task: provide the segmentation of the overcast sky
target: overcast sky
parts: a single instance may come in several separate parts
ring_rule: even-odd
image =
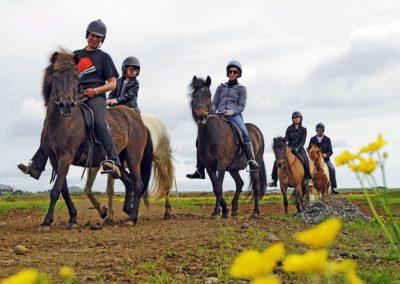
[[[142,64],[140,78],[139,105],[143,113],[156,114],[166,123],[173,144],[177,178],[179,190],[212,190],[210,180],[194,181],[185,179],[185,174],[193,171],[195,163],[195,148],[196,126],[192,120],[187,100],[188,86],[193,75],[212,78],[212,92],[225,79],[225,66],[229,60],[238,59],[244,67],[241,81],[248,89],[248,99],[244,114],[245,121],[257,124],[263,132],[267,144],[265,157],[269,179],[273,160],[271,141],[274,136],[283,135],[294,110],[301,110],[308,133],[307,142],[313,134],[316,123],[323,122],[326,126],[326,134],[332,139],[335,155],[346,149],[355,150],[373,140],[381,132],[389,143],[386,149],[389,153],[387,174],[389,185],[399,187],[400,183],[399,127],[400,89],[400,1],[343,0],[283,1],[52,1],[2,1],[0,5],[0,33],[2,37],[0,59],[0,84],[2,88],[0,100],[1,125],[0,152],[0,183],[13,185],[20,189],[36,191],[49,189],[50,167],[39,182],[20,173],[16,166],[19,162],[28,162],[38,146],[45,113],[40,93],[41,78],[50,53],[60,45],[73,50],[85,47],[85,32],[88,22],[101,18],[108,27],[107,37],[102,49],[110,54],[119,70],[124,57],[137,56]],[[337,171],[338,187],[357,187],[358,183],[350,171],[340,167]],[[85,185],[80,179],[81,168],[72,168],[68,177],[69,185]],[[95,190],[102,190],[106,180],[102,176],[95,184]],[[233,189],[231,178],[227,176],[224,189]]]

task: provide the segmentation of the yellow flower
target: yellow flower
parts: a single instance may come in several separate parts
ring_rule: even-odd
[[[366,160],[362,159],[357,167],[357,171],[358,171],[362,172],[366,174],[370,174],[372,172],[376,169],[377,165],[376,161],[371,157],[370,157]]]
[[[267,272],[265,265],[265,259],[263,255],[259,252],[255,250],[249,250],[243,252],[237,256],[230,270],[230,275],[236,278],[251,278],[262,275],[263,273]]]
[[[320,248],[324,248],[330,246],[335,240],[341,228],[341,222],[339,218],[331,218],[327,220],[316,226],[311,228],[295,234],[295,239],[300,242],[309,246],[315,249]]]
[[[39,273],[37,270],[33,269],[23,269],[15,275],[9,277],[1,281],[1,284],[31,284],[36,283],[39,278]]]
[[[352,270],[348,270],[346,274],[347,282],[350,284],[362,284],[364,283],[357,275],[355,270],[353,268]]]
[[[73,276],[74,276],[74,272],[72,268],[67,266],[65,266],[61,268],[59,272],[59,275],[62,280],[72,280]]]
[[[287,256],[283,262],[283,269],[288,272],[299,273],[310,273],[319,272],[321,273],[325,271],[328,261],[327,262],[328,251],[325,249],[322,250],[310,251],[302,255],[296,254],[292,254]]]
[[[276,277],[272,275],[268,275],[270,276],[260,277],[258,277],[254,279],[251,283],[254,284],[279,284],[281,283],[279,279]]]
[[[276,264],[279,260],[283,259],[285,250],[284,249],[284,245],[281,243],[276,243],[266,248],[262,254],[263,255],[265,264],[264,265],[266,271],[272,272],[272,271]]]
[[[345,150],[339,155],[335,158],[335,162],[337,166],[340,166],[348,163],[358,157],[347,150]]]
[[[325,272],[325,274],[331,275],[337,273],[342,272],[346,272],[352,270],[354,270],[355,272],[356,267],[356,263],[352,260],[344,260],[340,262],[328,262],[327,265]]]

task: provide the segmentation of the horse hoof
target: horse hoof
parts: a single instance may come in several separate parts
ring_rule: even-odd
[[[105,219],[107,217],[107,213],[108,209],[104,206],[102,206],[99,211],[99,214],[102,219]]]
[[[227,219],[225,218],[229,218],[229,210],[225,211],[227,212],[222,212],[222,216],[220,217]]]
[[[238,214],[239,216],[238,211],[232,211],[231,214],[231,216],[235,217],[233,216],[238,216]]]
[[[168,213],[166,213],[165,215],[164,213],[163,220],[167,220],[171,219],[171,215]]]
[[[47,232],[51,231],[50,230],[50,226],[48,225],[40,225],[38,229],[38,232],[42,233]]]
[[[216,219],[218,216],[218,214],[214,214],[214,212],[211,216],[211,219]]]
[[[103,225],[108,226],[113,226],[114,225],[114,221],[110,218],[106,218],[105,220],[104,218]]]
[[[78,228],[78,224],[76,223],[68,223],[67,227],[66,228],[67,230],[71,230],[76,229]]]
[[[135,226],[135,222],[131,220],[128,220],[124,222],[124,225],[130,227],[131,227]]]
[[[259,214],[255,213],[253,213],[250,217],[250,219],[258,219],[259,218]]]

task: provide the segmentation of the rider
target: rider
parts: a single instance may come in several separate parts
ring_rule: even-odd
[[[308,157],[304,148],[304,145],[306,140],[307,132],[306,128],[302,126],[302,122],[303,118],[301,113],[299,111],[295,111],[292,115],[292,125],[289,126],[286,131],[285,138],[288,143],[288,145],[291,149],[302,162],[304,167],[305,173],[306,186],[309,187],[313,185],[310,170]],[[272,181],[267,185],[271,187],[276,187],[278,178],[277,169],[277,164],[275,160],[272,173]]]
[[[113,177],[116,178],[120,177],[120,168],[121,164],[114,148],[110,132],[106,123],[106,98],[105,93],[115,89],[116,85],[116,79],[119,75],[110,56],[99,48],[105,40],[107,30],[105,24],[100,20],[95,20],[90,23],[86,30],[86,34],[87,46],[80,50],[74,51],[74,55],[78,58],[79,62],[77,65],[78,73],[78,88],[88,98],[86,102],[92,109],[94,116],[94,129],[106,153],[107,159],[103,164],[103,169],[113,171]],[[44,171],[48,156],[40,146],[28,166],[19,163],[18,168],[25,173],[38,180],[43,170]]]
[[[320,123],[319,122],[316,126],[316,131],[317,135],[312,137],[310,140],[308,148],[309,150],[313,144],[320,148],[325,162],[328,167],[329,171],[331,185],[332,193],[338,194],[337,193],[339,192],[335,190],[337,188],[336,177],[335,169],[331,161],[330,160],[330,156],[333,154],[331,141],[330,138],[324,135],[325,128],[324,124]]]
[[[212,103],[213,110],[217,114],[224,115],[229,120],[237,125],[241,130],[245,147],[245,153],[251,170],[258,170],[259,166],[255,159],[252,142],[246,127],[244,123],[242,113],[246,105],[247,93],[245,86],[241,85],[237,80],[242,74],[242,66],[238,61],[234,60],[229,62],[226,68],[227,76],[229,78],[228,82],[220,84],[217,89],[213,98]],[[187,174],[186,177],[193,179],[205,179],[205,168],[199,158],[197,152],[197,160],[196,171],[192,174]],[[197,140],[196,145],[197,147]]]
[[[120,104],[125,105],[134,109],[138,113],[140,113],[137,102],[139,86],[139,83],[136,76],[139,76],[140,70],[140,62],[136,57],[130,56],[125,59],[122,64],[122,77],[117,79],[117,85],[115,90],[111,91],[108,96],[107,105],[111,105],[111,106]]]

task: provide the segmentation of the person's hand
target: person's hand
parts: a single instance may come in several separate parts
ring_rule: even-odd
[[[229,116],[233,115],[233,110],[224,110],[224,115]]]
[[[106,101],[107,105],[112,105],[110,106],[118,104],[118,101],[115,99],[109,99]]]
[[[328,156],[326,154],[322,154],[323,158],[326,158]]]
[[[90,97],[94,97],[96,94],[97,93],[95,89],[93,88],[89,88],[85,90],[84,93],[86,96]]]
[[[293,151],[297,153],[299,150],[296,146],[295,148],[294,146]]]

